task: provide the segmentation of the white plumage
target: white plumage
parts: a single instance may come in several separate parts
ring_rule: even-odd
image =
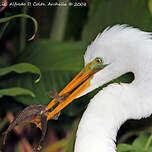
[[[91,86],[85,91],[79,96],[81,96],[124,74],[128,72],[134,72],[135,78],[133,82],[129,84],[112,84],[105,88],[96,95],[94,97],[90,102],[87,109],[84,113],[78,128],[76,141],[75,146],[75,152],[116,152],[116,147],[115,143],[117,132],[120,127],[122,123],[129,119],[139,119],[144,117],[148,117],[152,112],[152,38],[151,33],[141,31],[141,30],[123,25],[116,25],[111,28],[107,28],[103,33],[99,34],[95,40],[88,48],[86,52],[84,57],[85,65],[90,62],[97,57],[102,57],[105,64],[110,64],[106,68],[96,73],[93,78],[90,82]]]

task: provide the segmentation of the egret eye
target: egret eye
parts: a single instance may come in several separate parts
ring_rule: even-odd
[[[97,57],[96,62],[100,64],[101,62],[102,64],[102,61],[99,57],[98,59]]]

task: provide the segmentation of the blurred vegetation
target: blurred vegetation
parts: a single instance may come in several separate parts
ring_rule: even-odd
[[[103,31],[107,26],[111,26],[117,24],[127,24],[141,29],[147,31],[152,31],[152,0],[74,0],[43,0],[43,3],[48,3],[63,2],[77,4],[79,1],[82,6],[59,6],[31,6],[17,7],[9,6],[5,8],[0,7],[0,72],[0,133],[2,133],[8,126],[9,117],[6,116],[8,112],[15,114],[22,110],[25,106],[32,104],[48,104],[51,100],[48,94],[53,88],[59,91],[78,73],[83,66],[83,55],[88,45],[93,41],[97,34]],[[78,99],[63,110],[61,115],[57,121],[49,120],[48,132],[45,139],[43,152],[72,152],[75,139],[75,135],[79,120],[89,101],[104,86]],[[118,152],[132,152],[136,151],[141,152],[145,151],[149,152],[152,151],[152,146],[151,142],[152,138],[152,118],[150,118],[137,121],[131,120],[126,122],[121,128],[118,134]],[[29,127],[21,127],[22,133],[16,134],[12,131],[9,136],[5,146],[2,143],[3,134],[0,134],[0,149],[5,152],[22,151],[24,146],[21,141],[25,139],[26,141],[26,147],[34,144],[39,141],[40,135],[40,131],[34,127]],[[134,79],[133,74],[129,73],[111,82],[122,82],[129,83]],[[34,2],[26,0],[22,2]],[[36,84],[35,80],[41,80]],[[22,1],[16,0],[17,3]],[[28,41],[29,39],[33,41]]]

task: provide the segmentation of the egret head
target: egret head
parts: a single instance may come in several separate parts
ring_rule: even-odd
[[[87,89],[90,87],[90,81],[96,73],[105,68],[109,64],[104,64],[103,59],[100,57],[96,57],[96,58],[92,60],[92,61],[85,65],[85,66],[73,79],[59,94],[59,96],[64,96],[66,97],[65,101],[63,101],[49,114],[47,118],[48,120],[50,119],[56,114],[60,111],[70,103],[82,93]],[[54,107],[55,102],[51,102],[47,107],[47,111],[48,110],[52,108],[53,105]],[[57,100],[57,98],[53,100]]]
[[[140,64],[143,59],[143,53],[142,55],[143,50],[150,50],[151,46],[151,39],[150,41],[151,36],[149,33],[141,31],[139,29],[128,27],[125,25],[119,26],[121,25],[117,25],[110,28],[108,28],[103,32],[97,36],[97,37],[88,48],[84,56],[84,68],[76,76],[58,95],[61,96],[68,93],[69,94],[66,100],[57,107],[57,110],[53,111],[50,117],[51,117],[56,113],[62,109],[76,98],[86,94],[91,91],[116,78],[128,72],[137,72],[139,67],[144,68],[143,64]]]

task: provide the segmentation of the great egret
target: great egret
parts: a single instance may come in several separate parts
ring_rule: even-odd
[[[139,119],[144,117],[148,117],[152,112],[152,43],[152,39],[151,33],[144,32],[136,28],[129,27],[125,25],[116,25],[111,28],[107,28],[103,33],[99,34],[92,44],[88,47],[86,52],[84,56],[85,63],[85,67],[65,88],[59,95],[63,95],[64,93],[69,92],[75,88],[80,82],[84,81],[80,87],[75,90],[69,97],[48,115],[48,120],[56,113],[69,103],[75,98],[83,95],[124,74],[128,72],[133,72],[135,77],[134,81],[129,84],[112,84],[102,90],[103,91],[98,92],[90,102],[86,110],[83,115],[78,128],[76,141],[75,146],[75,152],[116,152],[116,146],[115,144],[117,132],[120,127],[126,120],[131,119]],[[48,109],[55,104],[55,99],[48,105]],[[108,66],[104,66],[106,63]],[[87,78],[87,80],[83,80]]]
[[[112,84],[102,90],[103,91],[98,92],[90,102],[86,110],[83,115],[78,128],[76,141],[75,146],[75,152],[116,152],[116,146],[115,144],[117,132],[120,127],[122,123],[129,119],[139,119],[144,117],[148,117],[152,112],[152,84],[152,39],[151,33],[144,32],[136,28],[129,27],[125,25],[116,25],[111,28],[107,28],[103,33],[99,34],[92,44],[88,47],[84,57],[85,62],[85,66],[82,70],[46,107],[47,113],[47,120],[51,119],[55,115],[76,98],[88,93],[89,92],[118,77],[128,72],[133,72],[135,77],[134,81],[129,84]],[[56,100],[63,100],[63,102],[58,103],[58,106],[55,106],[54,110],[48,111],[53,108],[58,101]]]

